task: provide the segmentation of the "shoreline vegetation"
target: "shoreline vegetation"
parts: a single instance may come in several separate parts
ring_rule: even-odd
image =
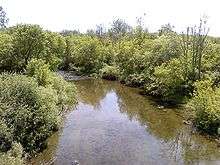
[[[25,24],[21,24],[11,27],[6,27],[7,21],[6,14],[1,14],[0,29],[0,118],[0,164],[23,164],[23,159],[38,152],[45,147],[45,141],[59,126],[62,111],[76,103],[76,89],[73,83],[68,83],[60,76],[54,73],[58,70],[73,71],[81,75],[87,75],[98,78],[99,77],[110,80],[116,80],[130,86],[142,88],[144,94],[156,97],[166,104],[177,104],[184,103],[190,113],[190,117],[198,130],[213,136],[219,137],[220,131],[220,38],[208,36],[209,29],[206,20],[201,19],[198,26],[188,27],[185,32],[180,34],[174,31],[173,27],[169,24],[162,26],[158,33],[151,33],[143,27],[142,19],[138,19],[137,25],[133,27],[129,25],[122,19],[117,19],[113,21],[112,26],[108,29],[99,24],[95,30],[89,30],[85,33],[74,31],[65,30],[59,33],[44,30],[39,25]],[[4,12],[1,7],[0,12]]]

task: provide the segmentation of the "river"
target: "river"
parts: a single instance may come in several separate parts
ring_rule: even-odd
[[[160,109],[157,105],[150,97],[143,96],[139,94],[139,89],[127,87],[117,82],[90,79],[75,81],[78,91],[79,102],[74,109],[66,114],[61,130],[48,139],[48,148],[38,155],[40,156],[33,159],[31,164],[42,164],[54,160],[54,165],[72,165],[76,161],[83,165],[167,165],[204,164],[215,165],[220,164],[220,148],[218,148],[216,142],[194,132],[187,125],[183,124],[182,112],[181,108],[171,108]]]

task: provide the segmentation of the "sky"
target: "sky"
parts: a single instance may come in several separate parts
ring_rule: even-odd
[[[169,23],[175,26],[176,32],[181,32],[185,30],[187,26],[192,26],[199,23],[199,19],[205,15],[208,17],[208,25],[210,28],[210,35],[215,36],[220,36],[220,0],[0,0],[0,4],[6,12],[9,19],[9,26],[11,26],[20,23],[40,24],[44,29],[55,31],[60,31],[64,29],[73,30],[75,29],[84,32],[88,29],[94,29],[98,24],[102,24],[106,26],[110,26],[113,19],[121,18],[132,25],[136,25],[136,17],[143,17],[146,26],[150,32],[155,32],[163,25]]]

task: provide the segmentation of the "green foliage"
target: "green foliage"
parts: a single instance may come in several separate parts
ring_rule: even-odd
[[[73,105],[76,101],[76,90],[75,86],[63,80],[63,78],[52,71],[55,71],[58,67],[67,70],[73,70],[80,74],[99,75],[103,78],[114,80],[118,79],[127,85],[139,87],[144,87],[145,93],[161,97],[165,101],[181,102],[192,97],[192,107],[195,111],[195,124],[202,130],[209,132],[215,132],[219,126],[219,99],[220,69],[220,48],[218,40],[208,37],[202,21],[199,26],[191,29],[192,34],[187,28],[187,34],[180,35],[174,32],[171,25],[168,24],[162,27],[159,33],[152,34],[143,29],[141,19],[140,19],[137,27],[133,28],[121,19],[113,20],[112,28],[105,30],[102,25],[98,26],[95,32],[93,29],[86,34],[65,31],[60,34],[43,30],[40,26],[36,25],[22,24],[0,31],[0,70],[13,72],[24,71],[28,75],[14,75],[2,74],[0,77],[0,151],[5,153],[0,155],[1,159],[9,162],[14,161],[21,161],[11,152],[14,143],[21,144],[25,152],[34,153],[43,147],[46,138],[58,127],[60,120],[60,113],[65,109]],[[206,81],[197,82],[193,87],[194,82],[205,77],[207,74],[212,80],[212,86],[205,86]],[[196,93],[192,96],[195,87]]]
[[[40,59],[39,60],[35,59],[34,59],[30,61],[27,66],[26,74],[29,76],[34,77],[37,81],[39,85],[44,86],[45,86],[50,83],[51,79],[52,75],[51,77],[51,72],[49,68],[49,65],[45,63],[46,62]]]
[[[179,57],[181,55],[180,52],[180,47],[177,39],[175,34],[171,34],[173,35],[163,35],[154,40],[153,44],[151,48],[152,56],[151,62],[156,66],[158,66],[165,62],[169,61],[170,59]]]
[[[117,80],[119,77],[119,69],[118,68],[114,66],[109,66],[107,65],[101,69],[100,72],[101,77],[105,79],[112,80]]]
[[[22,160],[23,149],[21,145],[22,144],[17,143],[13,143],[12,146],[11,150],[7,151],[7,153],[1,153],[0,151],[0,164],[3,165],[23,165],[24,163],[23,158]]]
[[[74,104],[76,101],[76,90],[75,86],[67,82],[60,76],[50,71],[49,67],[50,66],[43,61],[44,60],[38,59],[40,60],[34,59],[32,60],[31,60],[27,66],[27,70],[26,73],[27,75],[33,77],[38,83],[38,85],[40,85],[50,89],[50,88],[56,91],[56,95],[58,96],[58,105],[62,106],[61,107],[65,105],[68,106],[74,105]]]
[[[124,79],[125,84],[130,86],[137,87],[143,87],[146,82],[148,79],[147,75],[143,72],[143,73],[138,74],[138,73],[131,74]]]
[[[13,46],[13,58],[11,66],[12,67],[14,67],[10,69],[18,70],[21,70],[25,68],[29,61],[33,58],[41,58],[45,53],[45,35],[41,27],[37,25],[22,24],[11,28],[7,31],[12,35],[13,41],[12,40]]]
[[[181,36],[180,43],[182,55],[187,59],[189,55],[190,56],[191,70],[189,71],[187,70],[185,71],[186,73],[192,81],[200,80],[202,77],[202,61],[204,54],[205,50],[206,52],[206,47],[208,46],[207,37],[209,30],[210,29],[206,27],[207,20],[205,19],[200,19],[200,23],[198,27],[196,26],[192,27],[188,27],[187,30],[186,34],[179,35]]]
[[[30,60],[35,59],[43,59],[49,66],[51,70],[56,70],[61,62],[66,50],[66,45],[65,38],[59,34],[46,31],[44,31],[41,27],[37,25],[22,24],[12,27],[0,32],[0,69],[10,71],[23,71]]]
[[[217,134],[220,127],[220,108],[219,110],[220,104],[220,88],[213,88],[213,82],[209,79],[205,80],[204,80],[196,82],[195,85],[196,90],[194,94],[194,96],[191,100],[188,105],[194,110],[195,114],[195,123],[198,128],[210,134]]]
[[[60,114],[64,109],[74,105],[76,101],[76,91],[75,86],[68,83],[62,77],[57,75],[49,70],[49,65],[42,60],[32,59],[27,66],[27,72],[28,77],[24,75],[16,75],[2,74],[0,77],[0,144],[0,152],[9,152],[13,147],[14,142],[17,142],[21,144],[25,151],[32,154],[38,151],[43,147],[44,147],[46,138],[52,134],[52,132],[58,128],[61,118]],[[12,153],[11,151],[10,154],[2,154],[2,160],[13,161],[18,161],[11,157]]]
[[[12,37],[10,35],[3,32],[0,32],[0,70],[9,69],[13,66],[12,65],[14,59],[12,57],[13,50]]]
[[[59,109],[57,108],[58,100],[55,90],[49,88],[39,87],[36,81],[31,78],[21,75],[0,75],[0,106],[1,130],[5,136],[1,137],[1,147],[3,151],[10,149],[13,141],[21,143],[25,150],[25,151],[30,152],[37,151],[43,145],[46,138],[51,134],[53,130],[57,128],[60,118],[59,113]]]
[[[93,39],[92,37],[86,36],[70,36],[72,37],[68,37],[67,42],[67,49],[66,54],[67,52],[66,58],[65,60],[71,59],[71,61],[65,61],[67,64],[71,63],[83,73],[87,73],[88,74],[96,72],[100,69],[99,57],[100,57],[99,49],[98,47],[100,43],[99,43],[98,39]]]
[[[58,97],[58,104],[62,109],[66,107],[66,108],[71,107],[76,103],[76,89],[75,85],[72,84],[74,83],[69,83],[65,81],[62,77],[63,76],[58,75],[54,73],[53,74],[51,80],[51,82],[46,86],[48,86],[55,90]]]
[[[65,38],[62,36],[58,34],[53,32],[47,32],[49,31],[45,32],[46,44],[45,43],[46,48],[46,52],[44,56],[42,58],[50,65],[50,69],[55,70],[56,70],[61,62],[66,50],[66,45]]]
[[[115,56],[115,61],[119,67],[121,72],[123,73],[121,74],[126,76],[134,72],[134,70],[136,66],[138,67],[138,65],[135,64],[139,62],[138,61],[137,58],[140,56],[134,56],[136,49],[132,42],[133,41],[124,41],[119,43],[115,46],[116,58]]]
[[[182,97],[186,96],[188,92],[187,85],[188,85],[186,81],[185,82],[184,72],[184,68],[183,70],[184,65],[182,65],[181,60],[182,59],[173,59],[167,63],[164,63],[160,66],[155,68],[154,77],[155,75],[155,82],[154,80],[153,85],[151,84],[148,86],[146,86],[146,89],[154,95],[158,95],[163,97],[161,98],[168,101],[181,101],[178,99],[182,99]]]
[[[75,52],[75,56],[72,58],[75,58],[75,62],[77,67],[80,67],[82,72],[91,73],[95,72],[96,67],[98,64],[98,58],[97,47],[96,43],[97,41],[92,39],[88,37],[77,40],[80,41],[74,46],[76,47]]]

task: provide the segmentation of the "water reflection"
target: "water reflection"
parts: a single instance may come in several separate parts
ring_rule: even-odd
[[[56,157],[55,164],[71,164],[74,160],[78,160],[83,165],[115,164],[120,165],[171,164],[220,164],[220,152],[215,143],[204,138],[196,134],[192,134],[189,128],[182,124],[182,118],[179,110],[169,109],[159,110],[154,102],[147,98],[140,95],[137,89],[126,87],[116,82],[92,80],[82,80],[76,83],[79,93],[80,98],[76,110],[67,115],[63,130],[60,132],[60,136],[53,137],[54,147],[49,146],[48,150],[53,152],[44,151],[44,156],[36,159],[35,164],[39,164],[39,161],[46,160]]]

